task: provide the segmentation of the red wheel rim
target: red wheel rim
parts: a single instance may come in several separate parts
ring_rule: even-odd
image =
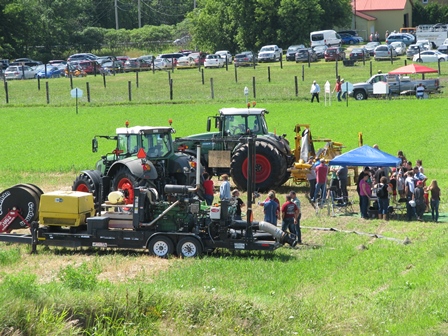
[[[89,193],[90,191],[88,187],[86,186],[88,185],[82,184],[81,184],[76,187],[76,191],[85,192]]]
[[[271,173],[271,164],[269,160],[264,156],[259,154],[256,154],[255,175],[255,181],[257,184],[266,181],[269,177]],[[245,159],[242,166],[242,171],[243,177],[247,179],[247,175],[248,159]]]
[[[125,204],[133,204],[134,196],[134,191],[132,182],[127,178],[121,178],[118,183],[117,188],[124,191],[125,193]]]

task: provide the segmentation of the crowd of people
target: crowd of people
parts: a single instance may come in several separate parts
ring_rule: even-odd
[[[422,160],[417,160],[414,167],[411,161],[407,160],[402,151],[398,151],[397,156],[402,161],[398,168],[378,167],[365,167],[363,171],[359,174],[357,185],[357,191],[359,196],[359,200],[361,217],[367,219],[371,218],[369,214],[370,203],[373,202],[373,209],[378,212],[378,218],[388,219],[388,215],[394,211],[392,204],[406,203],[406,217],[408,221],[415,219],[422,221],[425,212],[431,212],[432,221],[438,222],[439,218],[439,208],[441,191],[438,185],[437,180],[433,180],[429,183],[422,164]]]
[[[400,165],[396,168],[382,167],[365,167],[360,173],[356,182],[356,190],[359,197],[360,218],[366,219],[379,218],[387,221],[397,205],[406,203],[406,218],[410,221],[415,219],[421,221],[425,212],[430,212],[432,221],[439,222],[439,207],[441,191],[436,180],[429,181],[424,172],[422,160],[416,160],[414,167],[411,161],[407,160],[402,151],[398,151],[397,156],[401,161]],[[325,159],[316,159],[311,156],[308,161],[311,166],[307,174],[309,189],[306,197],[318,206],[323,204],[328,197],[330,190],[343,202],[347,202],[349,198],[348,189],[348,166],[328,166]],[[276,226],[281,219],[281,226],[282,230],[296,235],[299,243],[302,243],[300,223],[302,213],[300,200],[294,190],[285,195],[285,201],[282,205],[274,190],[270,190],[264,201],[258,203],[263,209],[263,220]],[[236,189],[231,190],[228,174],[222,174],[219,189],[219,201],[231,201],[235,206],[234,220],[242,220],[242,208],[246,206],[240,197],[240,191]],[[215,188],[213,181],[208,173],[204,173],[203,177],[204,197],[208,205],[212,205],[214,200]]]

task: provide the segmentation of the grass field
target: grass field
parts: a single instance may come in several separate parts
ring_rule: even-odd
[[[362,221],[356,216],[316,216],[304,197],[303,187],[289,186],[278,190],[281,196],[292,187],[299,192],[304,211],[302,235],[305,244],[296,248],[282,248],[273,253],[231,253],[220,250],[209,256],[194,260],[152,258],[141,252],[39,248],[39,255],[30,255],[27,246],[0,244],[0,335],[374,335],[448,335],[448,307],[447,228],[445,223],[388,221]],[[10,82],[10,104],[4,104],[4,90],[0,95],[0,121],[3,132],[3,158],[0,162],[0,190],[17,183],[35,183],[45,190],[69,189],[79,170],[93,168],[100,155],[112,149],[111,143],[100,142],[99,153],[91,153],[91,138],[98,134],[110,135],[128,119],[132,125],[167,125],[170,117],[179,137],[205,131],[206,117],[215,114],[220,107],[245,106],[244,86],[252,87],[253,74],[257,75],[257,106],[270,110],[267,119],[270,130],[286,134],[292,142],[295,123],[309,123],[314,137],[327,137],[345,144],[347,150],[357,147],[358,133],[362,131],[365,145],[378,144],[381,149],[394,155],[401,149],[412,162],[422,158],[427,177],[439,179],[444,201],[448,185],[445,160],[448,156],[445,135],[445,93],[420,102],[412,98],[385,100],[350,101],[348,106],[333,101],[331,106],[309,102],[309,84],[315,77],[322,85],[326,79],[334,83],[334,63],[314,65],[307,71],[306,80],[299,83],[299,98],[294,93],[294,74],[300,76],[301,65],[287,63],[282,70],[272,64],[271,83],[267,81],[267,65],[239,70],[238,83],[234,83],[234,70],[206,71],[205,83],[209,83],[209,72],[214,75],[215,99],[210,98],[210,86],[202,85],[198,70],[175,71],[172,75],[176,88],[186,89],[169,102],[168,73],[141,74],[139,92],[128,102],[127,81],[136,77],[131,74],[107,77],[107,89],[102,88],[102,78],[74,79],[83,88],[86,80],[97,81],[91,103],[82,98],[77,115],[67,79],[50,80],[50,92],[61,96],[47,105],[44,91],[37,92],[36,81]],[[341,69],[341,75],[353,82],[369,78],[369,66]],[[383,235],[397,240],[381,239],[371,235],[314,230],[310,227],[336,228],[343,231]],[[372,62],[386,71],[404,64],[392,65],[387,62]],[[442,67],[442,84],[446,85],[445,73]],[[412,244],[401,244],[407,237]]]

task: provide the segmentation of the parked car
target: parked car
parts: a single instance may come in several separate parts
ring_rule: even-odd
[[[374,49],[381,44],[379,43],[381,42],[369,42],[363,47],[369,52],[370,56],[374,56]]]
[[[96,60],[97,58],[97,56],[93,54],[89,53],[79,53],[71,55],[70,55],[67,60],[68,62],[86,60]]]
[[[124,72],[135,72],[140,70],[141,66],[141,65],[140,61],[136,58],[130,58],[124,62]]]
[[[95,60],[83,60],[78,63],[78,66],[84,70],[87,74],[95,74],[95,73],[99,74],[101,71],[101,69],[102,65],[100,64]]]
[[[38,78],[57,78],[61,77],[61,71],[58,67],[48,64],[45,70],[45,66],[39,66],[39,70],[35,69],[36,72],[35,77]]]
[[[412,59],[414,55],[418,54],[418,53],[426,50],[423,46],[422,44],[418,43],[414,44],[411,44],[407,49],[406,54],[406,58],[408,59]]]
[[[12,61],[9,65],[12,66],[18,66],[25,65],[31,67],[33,67],[42,64],[42,62],[40,61],[36,61],[29,58],[17,58],[19,59],[15,59],[13,63]]]
[[[370,59],[370,55],[368,51],[364,48],[353,48],[349,55],[349,59],[355,61],[371,60]]]
[[[401,56],[406,54],[406,44],[402,42],[392,42],[390,45],[394,48],[398,56]]]
[[[173,63],[175,67],[177,63],[177,60],[181,57],[186,56],[182,53],[168,53],[164,54],[161,54],[157,56],[158,60],[160,58],[164,58],[169,60],[170,62],[170,66],[171,68],[171,63]]]
[[[116,60],[120,61],[124,64],[126,61],[130,59],[130,57],[128,56],[116,56]]]
[[[119,60],[114,60],[116,61],[109,61],[102,64],[101,68],[101,72],[104,72],[108,74],[111,73],[120,73],[124,72],[124,66],[123,62]]]
[[[9,60],[7,59],[0,59],[0,70],[5,70],[9,65]]]
[[[360,43],[360,39],[357,37],[347,33],[343,33],[338,35],[342,36],[341,37],[341,40],[342,44],[348,44],[352,45],[354,44],[358,44]]]
[[[160,70],[171,69],[173,65],[170,59],[166,58],[156,58],[153,63],[153,67],[150,68],[156,70]]]
[[[397,33],[393,34],[392,32],[386,39],[386,43],[389,44],[393,42],[402,42],[406,44],[407,46],[412,44],[415,42],[415,38],[413,35],[405,33]]]
[[[232,57],[231,53],[227,50],[223,50],[219,51],[216,51],[215,54],[220,56],[220,57],[224,59],[224,65],[227,59],[228,64],[231,64],[232,62]]]
[[[341,61],[345,59],[346,55],[344,50],[340,47],[330,47],[325,51],[324,56],[326,62],[331,61],[337,61],[335,60]]]
[[[235,67],[244,66],[252,66],[255,60],[256,63],[256,58],[254,61],[254,56],[252,52],[250,51],[245,51],[235,55],[234,60],[234,65]]]
[[[34,78],[36,73],[34,69],[29,66],[24,65],[22,66],[12,65],[14,66],[9,66],[5,71],[4,73],[5,79],[29,79]]]
[[[96,61],[101,65],[106,62],[111,61],[117,60],[115,56],[100,56],[98,57],[97,57]]]
[[[304,49],[306,47],[302,44],[298,45],[293,45],[289,46],[286,52],[286,61],[295,61],[295,56],[296,52],[300,49]]]
[[[318,60],[317,54],[316,54],[312,48],[304,48],[297,50],[297,51],[295,55],[295,61],[296,63],[303,62],[317,62]]]
[[[193,58],[196,64],[196,66],[203,66],[205,61],[205,59],[207,54],[203,52],[193,52],[195,53],[191,53],[187,56],[189,56]]]
[[[217,54],[209,54],[211,55],[207,55],[204,63],[204,67],[206,68],[217,67],[215,68],[224,67],[225,65],[226,59],[224,54],[224,58],[220,56],[222,55]]]
[[[312,48],[316,54],[319,60],[320,59],[324,59],[324,56],[325,52],[328,48],[328,46],[324,45],[320,45]]]
[[[430,62],[447,61],[448,59],[448,55],[435,50],[427,50],[419,53],[421,54],[417,54],[413,56],[413,62]]]
[[[140,62],[141,63],[141,67],[145,67],[145,64],[148,64],[148,68],[152,62],[155,58],[153,55],[142,55],[137,58]]]
[[[197,66],[195,61],[193,57],[189,56],[182,56],[184,57],[180,57],[177,61],[176,67],[179,69],[196,68]],[[219,55],[218,58],[220,58]]]
[[[446,44],[439,46],[439,48],[437,50],[442,53],[444,54],[448,54],[448,45],[444,45]]]
[[[397,57],[397,54],[395,50],[392,46],[388,45],[378,45],[374,50],[374,59],[378,61],[379,60],[384,59],[388,59]]]
[[[58,66],[60,64],[65,64],[66,66],[67,62],[68,61],[60,60],[50,60],[48,63],[54,66]]]

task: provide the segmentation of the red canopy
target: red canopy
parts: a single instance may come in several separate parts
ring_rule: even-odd
[[[401,67],[389,72],[389,74],[393,74],[397,75],[404,74],[409,74],[422,73],[420,74],[429,73],[438,73],[438,70],[434,69],[418,64],[412,64],[405,66]]]

